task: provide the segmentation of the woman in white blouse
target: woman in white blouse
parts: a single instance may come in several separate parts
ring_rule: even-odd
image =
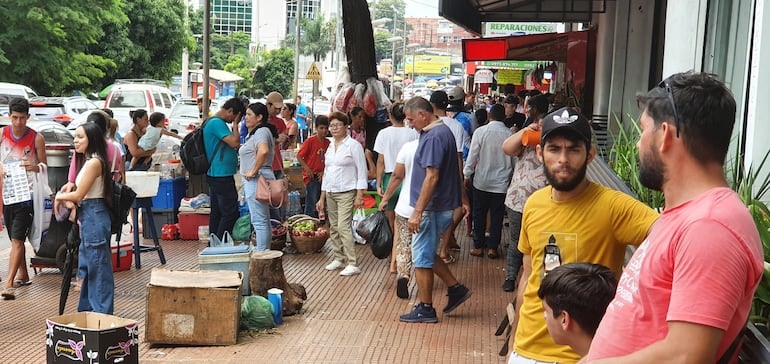
[[[332,137],[332,141],[325,154],[325,166],[320,198],[315,207],[320,211],[327,205],[328,209],[327,217],[330,223],[330,239],[334,260],[324,268],[330,271],[344,268],[339,275],[348,276],[358,274],[362,271],[357,265],[354,240],[352,235],[351,224],[354,210],[363,206],[363,194],[367,188],[367,166],[364,151],[360,144],[348,135],[348,130],[350,122],[347,116],[340,112],[334,112],[329,115],[329,127]]]

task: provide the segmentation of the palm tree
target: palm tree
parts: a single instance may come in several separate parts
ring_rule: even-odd
[[[334,38],[335,40],[334,30],[336,27],[336,19],[327,23],[321,13],[314,19],[302,18],[301,31],[300,54],[307,56],[312,55],[314,62],[319,62],[330,52],[334,49]],[[288,48],[292,48],[295,41],[294,34],[289,34],[284,41],[284,46]],[[313,95],[318,95],[318,84],[315,80],[313,83]]]

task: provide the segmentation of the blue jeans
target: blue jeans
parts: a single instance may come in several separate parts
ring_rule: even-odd
[[[522,213],[514,211],[511,209],[506,207],[506,211],[508,216],[510,236],[510,241],[506,257],[505,279],[516,281],[519,271],[523,264],[523,254],[518,249],[518,243],[520,238],[520,234],[522,221]]]
[[[110,221],[109,212],[103,199],[86,199],[81,202],[79,214],[81,243],[79,247],[78,262],[79,268],[83,269],[84,273],[78,306],[78,312],[90,311],[108,314],[112,314],[114,309],[114,277],[113,277],[110,241]]]
[[[446,211],[424,211],[420,223],[419,232],[413,234],[412,247],[412,257],[415,268],[433,268],[434,261],[436,256],[437,245],[442,235],[452,222],[454,210],[448,210]]]
[[[497,250],[501,240],[502,222],[505,211],[504,201],[505,199],[505,193],[493,193],[480,190],[473,188],[473,234],[474,248],[479,249],[488,248],[486,249]],[[489,238],[487,239],[485,235],[486,229],[486,220],[487,212],[490,212],[490,225]]]
[[[320,199],[321,187],[321,183],[315,178],[310,180],[306,186],[305,206],[304,210],[304,214],[318,219],[318,212],[316,209],[316,202]]]
[[[214,234],[221,239],[226,231],[232,234],[232,230],[235,223],[239,216],[239,205],[237,192],[233,176],[219,177],[206,176],[209,188],[210,204],[209,230],[210,234]]]
[[[248,179],[244,179],[243,186],[244,195],[249,209],[251,223],[256,234],[256,250],[259,251],[269,250],[270,248],[272,233],[270,221],[270,210],[267,203],[256,200],[257,178]],[[268,174],[264,171],[262,175],[266,178],[272,177],[272,170]]]

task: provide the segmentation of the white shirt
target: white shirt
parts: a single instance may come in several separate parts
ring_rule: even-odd
[[[462,125],[456,120],[448,116],[441,116],[440,119],[449,127],[453,134],[455,138],[457,150],[458,153],[462,153],[465,148],[469,148],[470,144],[470,137]]]
[[[405,175],[401,185],[401,191],[394,210],[396,214],[402,217],[407,218],[411,217],[414,209],[410,204],[410,197],[412,173],[413,168],[414,156],[420,141],[414,140],[403,145],[396,158],[396,163],[404,165]]]
[[[501,144],[514,133],[500,121],[492,121],[476,130],[472,139],[469,154],[463,169],[464,178],[468,179],[475,174],[473,185],[476,189],[491,193],[505,193],[509,183],[513,167],[513,158],[503,153]]]
[[[138,146],[145,151],[150,150],[156,148],[157,145],[161,136],[161,132],[162,128],[148,125],[146,129],[145,134],[140,138],[138,142]]]
[[[333,138],[331,143],[327,149],[325,155],[325,163],[324,176],[321,187],[322,191],[331,192],[345,192],[357,189],[366,190],[368,186],[367,183],[367,166],[364,151],[360,144],[349,136],[347,136],[336,146]]]
[[[374,147],[374,151],[382,155],[384,159],[384,173],[392,173],[395,167],[397,154],[404,144],[410,141],[418,139],[418,133],[413,129],[406,127],[395,127],[391,126],[384,129],[379,132],[375,141]]]

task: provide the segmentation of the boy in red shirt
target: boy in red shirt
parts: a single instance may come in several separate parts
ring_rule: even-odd
[[[327,138],[329,122],[328,117],[324,115],[318,115],[315,120],[315,128],[316,134],[308,138],[302,145],[296,156],[303,170],[303,182],[306,187],[305,205],[304,214],[310,216],[318,218],[318,211],[316,211],[316,203],[320,197],[321,187],[321,183],[325,166],[324,159],[325,153],[331,141]]]

